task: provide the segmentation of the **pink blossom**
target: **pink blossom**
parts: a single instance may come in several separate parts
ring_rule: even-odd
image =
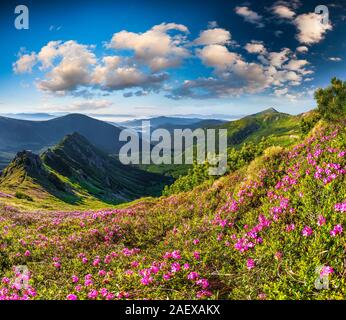
[[[200,279],[196,281],[196,284],[200,286],[204,289],[208,288],[209,286],[209,282],[208,280],[203,278],[204,279]]]
[[[295,226],[292,222],[292,224],[290,224],[286,226],[286,230],[287,232],[291,232],[291,231],[295,230]]]
[[[197,251],[196,250],[193,254],[195,259],[198,260],[200,259],[200,253]]]
[[[332,274],[334,273],[334,269],[332,267],[328,266],[324,266],[321,270],[320,275],[321,277],[326,276],[330,275],[328,274]]]
[[[98,275],[101,277],[103,277],[107,274],[105,270],[99,270]]]
[[[346,212],[346,200],[345,202],[336,204],[334,207],[335,210],[341,212]]]
[[[153,282],[153,278],[149,276],[146,276],[141,279],[141,283],[146,286],[147,285],[148,285]]]
[[[195,280],[199,278],[200,277],[198,273],[196,272],[190,272],[187,277],[189,280]]]
[[[318,226],[322,226],[325,225],[326,221],[326,218],[321,215],[319,215],[317,221]]]
[[[100,264],[100,260],[98,257],[95,259],[94,260],[92,264],[92,265],[96,267],[97,266]]]
[[[163,275],[163,279],[167,281],[168,280],[172,277],[172,274],[169,272]]]
[[[310,226],[305,226],[302,231],[302,235],[305,237],[307,237],[311,235],[312,235],[313,232],[312,228],[308,227]]]
[[[172,262],[171,268],[171,272],[176,273],[174,272],[179,272],[181,268],[180,264],[176,262],[174,262],[173,264]]]
[[[246,265],[248,270],[250,270],[254,268],[255,268],[256,265],[254,260],[250,258],[249,260],[248,258]]]
[[[74,294],[71,294],[67,295],[67,300],[76,300],[79,298]]]
[[[339,224],[337,225],[335,225],[333,229],[333,230],[330,231],[331,236],[335,237],[336,236],[339,234],[341,234],[343,230],[342,226]]]
[[[98,291],[94,289],[92,290],[88,293],[88,297],[91,299],[93,299],[97,298],[98,295]]]
[[[78,292],[80,292],[82,288],[82,286],[81,285],[77,285],[76,287],[75,285],[75,290]]]
[[[209,291],[207,290],[200,290],[202,291],[198,291],[196,295],[197,298],[204,298],[209,297],[213,294]]]
[[[188,263],[185,263],[183,266],[184,269],[187,270],[191,267],[190,266]]]

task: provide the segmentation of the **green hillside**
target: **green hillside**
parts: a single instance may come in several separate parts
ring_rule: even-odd
[[[92,145],[81,135],[75,133],[65,137],[58,145],[46,151],[40,156],[36,155],[29,151],[20,152],[0,176],[0,190],[9,196],[3,200],[8,203],[14,203],[22,207],[50,209],[62,208],[71,209],[76,207],[81,208],[96,208],[127,202],[143,196],[155,196],[160,195],[163,186],[170,182],[168,178],[138,170],[138,169],[123,165],[117,160],[110,157]]]
[[[250,115],[238,120],[225,123],[220,125],[216,125],[211,122],[201,122],[201,128],[206,129],[227,129],[228,138],[227,140],[229,149],[239,149],[247,143],[252,143],[257,144],[264,140],[267,145],[289,146],[299,140],[301,135],[301,119],[311,117],[310,113],[295,116],[279,112],[271,108],[256,114]],[[142,165],[141,168],[148,171],[170,176],[177,178],[186,175],[192,167],[191,165],[173,165]],[[194,126],[192,130],[197,129]]]

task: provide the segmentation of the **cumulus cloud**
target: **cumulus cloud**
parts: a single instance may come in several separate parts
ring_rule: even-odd
[[[244,48],[248,51],[247,52],[254,54],[257,54],[261,53],[262,54],[266,53],[266,49],[263,43],[264,42],[258,41],[251,41],[251,43],[247,43]]]
[[[111,50],[100,59],[95,54],[95,47],[81,44],[75,41],[51,41],[41,48],[37,53],[25,54],[21,52],[12,67],[16,73],[30,73],[36,65],[43,75],[35,84],[42,91],[59,95],[70,95],[87,99],[88,104],[71,106],[77,110],[90,107],[101,108],[106,106],[105,101],[96,103],[93,99],[97,94],[108,95],[113,91],[124,90],[124,97],[145,96],[152,92],[166,91],[168,98],[179,99],[185,97],[200,98],[227,97],[262,92],[269,89],[276,95],[285,94],[284,89],[299,85],[312,78],[307,76],[313,74],[308,59],[298,59],[297,53],[306,53],[309,49],[304,45],[299,46],[294,52],[287,47],[277,51],[272,51],[261,41],[253,40],[243,46],[246,51],[255,56],[256,60],[251,57],[247,60],[248,55],[242,55],[236,47],[231,48],[232,38],[231,32],[212,23],[207,30],[202,30],[197,38],[189,42],[187,36],[189,31],[186,26],[174,23],[163,23],[154,27],[143,33],[135,33],[124,30],[114,34],[106,47]],[[180,66],[186,58],[191,57],[192,53],[208,68],[209,76],[186,80],[183,84],[169,82],[168,68]],[[237,7],[236,12],[243,16],[245,20],[260,25],[263,18],[246,7]],[[291,19],[293,25],[301,15]],[[337,56],[329,60],[337,61]],[[283,1],[276,5],[284,6]],[[308,31],[303,28],[306,36]]]
[[[147,74],[143,72],[134,66],[125,65],[121,65],[121,58],[117,56],[108,56],[103,58],[103,63],[97,66],[93,72],[92,81],[95,85],[99,85],[102,89],[107,90],[120,90],[128,88],[137,87],[148,88],[149,89],[157,88],[157,85],[168,78],[168,75],[165,73],[153,74]]]
[[[61,59],[58,64],[49,71],[46,75],[46,79],[38,82],[37,87],[44,91],[63,94],[67,91],[72,91],[78,88],[79,86],[88,85],[91,80],[91,67],[96,64],[96,59],[95,54],[91,51],[92,47],[80,44],[75,41],[68,41],[64,42],[58,42],[50,43],[39,52],[38,57],[42,62],[42,68],[52,67],[54,58],[59,57]],[[46,54],[42,54],[43,51]]]
[[[304,70],[303,67],[309,64],[310,63],[306,60],[302,60],[292,59],[284,66],[284,68],[292,71],[296,71],[300,72]]]
[[[231,52],[226,46],[220,45],[209,45],[197,50],[197,55],[201,60],[204,65],[213,68],[213,76],[206,78],[200,78],[193,80],[187,80],[181,85],[177,87],[166,96],[175,99],[181,99],[186,97],[200,99],[235,96],[243,94],[251,94],[261,92],[272,87],[275,95],[281,95],[290,98],[288,92],[288,87],[301,85],[307,75],[314,73],[308,69],[310,63],[306,60],[298,59],[292,51],[288,48],[284,48],[277,52],[271,52],[266,48],[262,42],[252,41],[244,47],[250,53],[256,54],[260,63],[248,62],[239,53]]]
[[[172,91],[173,92],[167,96],[174,99],[180,99],[184,97],[197,98],[201,99],[206,98],[222,97],[239,95],[245,93],[253,93],[260,92],[268,86],[268,79],[265,73],[265,68],[261,65],[256,63],[244,61],[243,57],[237,53],[231,52],[225,46],[219,45],[210,45],[198,50],[198,55],[205,65],[214,68],[214,76],[207,78],[201,78],[194,80],[187,80],[180,86]]]
[[[296,51],[300,53],[307,53],[309,51],[308,47],[304,46],[300,46],[296,48]]]
[[[35,65],[37,61],[37,59],[35,53],[33,52],[34,53],[20,55],[18,60],[13,64],[13,68],[14,72],[18,74],[23,73],[31,73],[33,68]]]
[[[231,33],[227,30],[220,28],[213,28],[215,29],[210,29],[202,31],[199,36],[194,42],[195,45],[211,45],[215,44],[224,45],[229,43],[231,39]]]
[[[289,48],[285,48],[278,52],[270,52],[268,58],[269,61],[272,66],[280,68],[289,58],[289,53],[290,55],[291,51]]]
[[[135,33],[124,30],[114,34],[108,46],[109,48],[118,49],[125,49],[134,51],[134,58],[139,62],[147,65],[155,72],[180,65],[183,59],[189,56],[189,52],[183,45],[185,41],[184,33],[186,35],[189,31],[187,27],[181,24],[171,23],[163,23],[153,27],[149,30],[143,33]],[[171,30],[181,32],[177,35],[171,36],[168,32]]]
[[[264,27],[264,25],[262,21],[263,19],[263,17],[254,11],[250,9],[246,6],[237,6],[235,9],[236,14],[237,14],[243,17],[245,21],[256,25],[259,27]]]
[[[285,5],[283,4],[277,3],[272,6],[272,12],[279,17],[282,18],[291,20],[295,15],[295,13],[292,9]]]
[[[94,88],[109,91],[137,87],[147,90],[158,90],[162,82],[168,78],[167,73],[159,73],[145,72],[140,69],[127,58],[116,56],[106,56],[100,62],[93,52],[94,47],[80,44],[73,40],[64,42],[60,41],[52,41],[43,47],[37,54],[33,53],[30,55],[22,55],[14,65],[15,72],[31,72],[33,66],[39,63],[41,71],[45,72],[44,78],[37,81],[37,87],[42,91],[59,95],[63,95],[70,94],[76,96],[90,97],[90,91],[82,88]]]
[[[309,45],[320,42],[324,37],[327,31],[332,30],[332,26],[330,22],[323,24],[321,15],[314,13],[309,13],[307,14],[302,14],[296,17],[293,22],[298,30],[297,38],[299,42]]]
[[[202,61],[206,66],[213,67],[219,70],[224,70],[226,69],[236,62],[241,59],[237,53],[231,52],[224,46],[220,45],[210,45],[206,46],[202,49],[197,50],[197,55]]]

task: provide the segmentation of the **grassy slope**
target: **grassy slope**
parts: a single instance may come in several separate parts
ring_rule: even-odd
[[[27,264],[32,272],[31,285],[37,289],[37,298],[53,298],[64,299],[70,292],[82,299],[87,299],[89,290],[105,288],[110,292],[132,298],[185,299],[210,296],[213,298],[242,299],[343,299],[346,294],[344,255],[346,240],[343,233],[332,236],[330,232],[337,224],[346,227],[346,214],[336,211],[335,204],[346,201],[346,182],[345,175],[346,157],[340,151],[346,151],[346,131],[344,123],[337,128],[333,125],[325,129],[319,124],[310,138],[288,150],[278,147],[272,147],[248,166],[217,181],[211,186],[201,186],[190,192],[176,195],[168,198],[143,200],[125,209],[112,211],[104,210],[97,213],[61,214],[16,213],[8,209],[1,213],[0,226],[11,226],[2,239],[8,244],[3,253],[3,274],[11,276],[10,269],[4,265]],[[314,284],[319,275],[315,271],[318,266],[331,266],[334,271],[329,277],[329,290],[316,290]],[[74,274],[81,279],[81,291],[76,292],[70,278]],[[83,285],[85,274],[93,274],[93,284],[90,288]],[[197,272],[203,281],[187,279],[191,271]],[[326,176],[327,163],[339,164],[341,169],[332,169]],[[307,225],[313,229],[311,236],[303,236],[302,231]],[[100,269],[114,273],[106,275],[107,281],[97,273]],[[318,215],[324,215],[326,224],[317,226]],[[59,258],[61,265],[58,269],[53,266],[53,257]],[[314,176],[319,167],[323,168],[322,178]],[[247,268],[248,259],[253,259],[254,268]],[[91,264],[98,255],[101,260],[97,266]],[[331,181],[325,184],[322,179],[327,176],[332,177]],[[80,254],[84,255],[89,261],[82,263]],[[32,251],[29,257],[22,255],[26,250]],[[54,246],[46,240],[54,238]],[[56,243],[65,249],[58,251]],[[182,268],[183,264],[189,264],[189,269]],[[27,244],[19,244],[20,237]],[[294,229],[290,231],[286,228],[293,225]],[[175,251],[173,257],[166,254]],[[39,225],[41,236],[36,232]]]
[[[5,171],[5,176],[0,179],[1,186],[0,190],[11,197],[2,197],[1,201],[8,205],[15,205],[22,209],[32,210],[36,209],[55,210],[98,209],[107,206],[116,207],[119,203],[127,202],[145,195],[160,195],[166,179],[160,176],[141,171],[134,168],[124,166],[97,149],[81,136],[75,134],[68,136],[54,148],[42,154],[43,166],[45,174],[41,175],[36,172],[27,172],[21,164],[15,161],[10,164]],[[32,198],[30,199],[19,199],[13,196],[18,192]],[[49,179],[48,175],[56,179]]]
[[[305,115],[300,115],[294,116],[278,112],[274,109],[268,109],[259,113],[245,117],[239,120],[228,122],[224,124],[215,126],[207,126],[208,128],[223,129],[227,129],[228,137],[228,147],[240,148],[244,143],[251,142],[256,143],[260,142],[262,138],[266,139],[269,145],[288,146],[298,141],[301,133],[300,126],[300,120]],[[177,178],[182,175],[186,175],[191,166],[187,165],[170,165],[152,165],[140,166],[147,171],[171,176]]]

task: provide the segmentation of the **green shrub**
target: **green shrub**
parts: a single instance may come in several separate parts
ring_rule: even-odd
[[[321,116],[325,119],[331,121],[340,119],[346,112],[346,82],[343,81],[336,78],[331,79],[331,85],[324,89],[320,88],[315,93],[315,98],[317,102],[318,106],[318,110]]]
[[[15,193],[15,197],[19,199],[30,201],[34,201],[32,197],[22,192],[18,191]]]

